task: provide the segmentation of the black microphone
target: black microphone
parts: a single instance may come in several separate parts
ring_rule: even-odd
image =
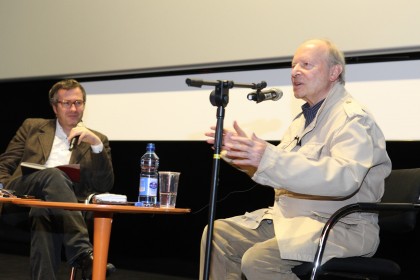
[[[276,101],[280,99],[283,95],[283,93],[280,89],[272,88],[271,89],[261,90],[254,92],[249,93],[247,96],[248,100],[252,101],[256,101],[258,103],[268,100]]]
[[[69,151],[71,151],[75,148],[77,144],[79,139],[79,135],[78,135],[74,137],[73,137],[70,142],[69,145]],[[76,127],[83,127],[84,125],[82,121],[80,121],[77,125]]]
[[[80,136],[76,136],[72,138],[69,145],[69,151],[72,151],[75,147],[78,141],[79,137]]]

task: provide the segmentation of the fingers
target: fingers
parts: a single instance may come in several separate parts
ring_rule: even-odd
[[[231,142],[225,144],[227,152],[226,156],[233,159],[234,164],[243,166],[247,165],[249,166],[258,167],[259,164],[267,146],[267,142],[259,138],[253,133],[251,137],[252,138],[248,138],[239,136],[234,136],[231,138]]]
[[[214,126],[210,127],[211,131],[205,132],[205,136],[214,138],[216,133],[215,132],[216,128],[217,127]],[[227,129],[223,129],[223,136],[227,134],[232,133],[231,131]]]
[[[257,137],[255,133],[252,133],[251,137],[248,137],[244,130],[239,125],[237,121],[234,121],[233,126],[233,130],[223,129],[222,138],[222,151],[223,159],[227,160],[242,169],[247,170],[248,173],[252,175],[258,167],[267,144],[267,142]],[[215,144],[216,127],[212,125],[211,131],[205,132],[205,136],[209,137],[206,142],[213,145]]]
[[[205,136],[214,138],[215,137],[215,133],[213,132],[207,132],[206,131]]]
[[[95,134],[91,131],[87,129],[86,129],[80,134],[79,139],[79,145],[81,142],[85,142],[90,144],[91,145],[99,145],[101,142],[100,138]]]
[[[244,137],[240,136],[232,136],[231,139],[231,143],[235,146],[239,148],[240,147],[242,147],[242,149],[246,149],[250,147],[253,147],[255,144],[254,140],[251,138]]]
[[[234,130],[223,129],[222,141],[222,145],[224,149],[229,150],[243,150],[247,148],[236,145],[244,145],[249,147],[253,147],[253,139],[248,137],[244,130],[240,127],[237,121],[234,121],[233,126]],[[215,133],[216,127],[214,126],[210,126],[211,131],[205,132],[205,136],[209,137],[209,139],[206,139],[206,142],[214,145],[215,141],[216,131]],[[253,134],[254,139],[260,139]]]
[[[238,135],[243,137],[247,137],[246,132],[241,129],[236,120],[235,119],[233,126]]]
[[[212,126],[210,127],[211,131],[206,132],[203,134],[207,137],[211,137],[208,139],[206,139],[206,142],[210,144],[214,144],[215,142],[216,131],[215,133],[216,127],[214,126]],[[222,139],[223,138],[229,138],[232,134],[233,136],[233,132],[227,129],[223,129]]]
[[[266,143],[266,141],[258,137],[257,137],[255,133],[253,133],[251,137],[252,140],[256,142],[262,143]]]
[[[79,144],[83,142],[85,142],[91,145],[97,145],[101,143],[101,141],[99,137],[91,131],[85,127],[78,126],[76,127],[75,127],[71,130],[68,138],[70,140],[75,137],[78,137],[78,141],[77,144]]]

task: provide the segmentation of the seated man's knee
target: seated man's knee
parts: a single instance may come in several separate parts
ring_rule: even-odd
[[[258,264],[257,264],[253,250],[252,251],[253,248],[252,247],[246,251],[242,257],[241,264],[241,270],[244,274],[245,275],[249,275],[250,272],[255,269]]]
[[[207,236],[208,226],[205,226],[205,227],[202,234],[201,240],[201,244],[204,245],[206,242]]]
[[[219,220],[215,220],[213,224],[213,235],[217,235],[218,232],[224,228],[223,225],[223,221]],[[208,233],[208,225],[206,225],[203,231],[202,236],[202,242],[206,240]]]
[[[64,172],[58,169],[54,168],[49,168],[39,172],[43,172],[38,177],[39,182],[42,186],[43,192],[42,190],[41,198],[44,195],[50,195],[53,193],[66,193],[70,191],[73,192],[73,183],[67,176]]]
[[[54,181],[65,181],[69,180],[67,176],[66,176],[64,172],[56,168],[48,168],[43,170],[42,171],[41,169],[40,174],[43,180]]]
[[[258,279],[257,275],[258,276],[261,271],[271,270],[273,266],[273,260],[270,254],[270,250],[267,246],[267,242],[260,243],[256,243],[245,252],[242,257],[241,264],[241,269],[244,275],[252,279]]]
[[[213,224],[213,227],[212,240],[218,242],[215,240],[220,240],[221,237],[223,239],[225,235],[224,233],[226,230],[226,222],[225,224],[224,220],[215,220]],[[201,245],[202,251],[205,247],[207,242],[208,232],[208,225],[206,225],[203,231],[201,241]]]

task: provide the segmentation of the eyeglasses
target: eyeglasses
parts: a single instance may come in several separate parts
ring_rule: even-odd
[[[72,107],[73,104],[76,108],[82,107],[83,106],[85,102],[82,100],[78,100],[72,101],[65,100],[61,101],[57,101],[57,103],[60,103],[64,108],[69,109]]]

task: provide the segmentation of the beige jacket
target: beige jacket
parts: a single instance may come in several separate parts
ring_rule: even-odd
[[[262,209],[231,219],[251,228],[256,228],[261,220],[268,218],[273,219],[277,239],[282,258],[306,261],[313,261],[321,231],[328,217],[341,207],[355,202],[379,202],[384,192],[384,180],[391,172],[391,162],[386,151],[384,136],[370,113],[347,93],[342,84],[336,84],[331,91],[319,110],[315,120],[304,130],[305,119],[302,113],[295,118],[278,146],[268,145],[253,180],[260,184],[273,187],[276,193],[274,206],[269,209]],[[379,243],[379,228],[377,222],[377,215],[372,213],[354,213],[337,224],[331,233],[324,254],[323,263],[332,257],[369,256],[375,252]]]

